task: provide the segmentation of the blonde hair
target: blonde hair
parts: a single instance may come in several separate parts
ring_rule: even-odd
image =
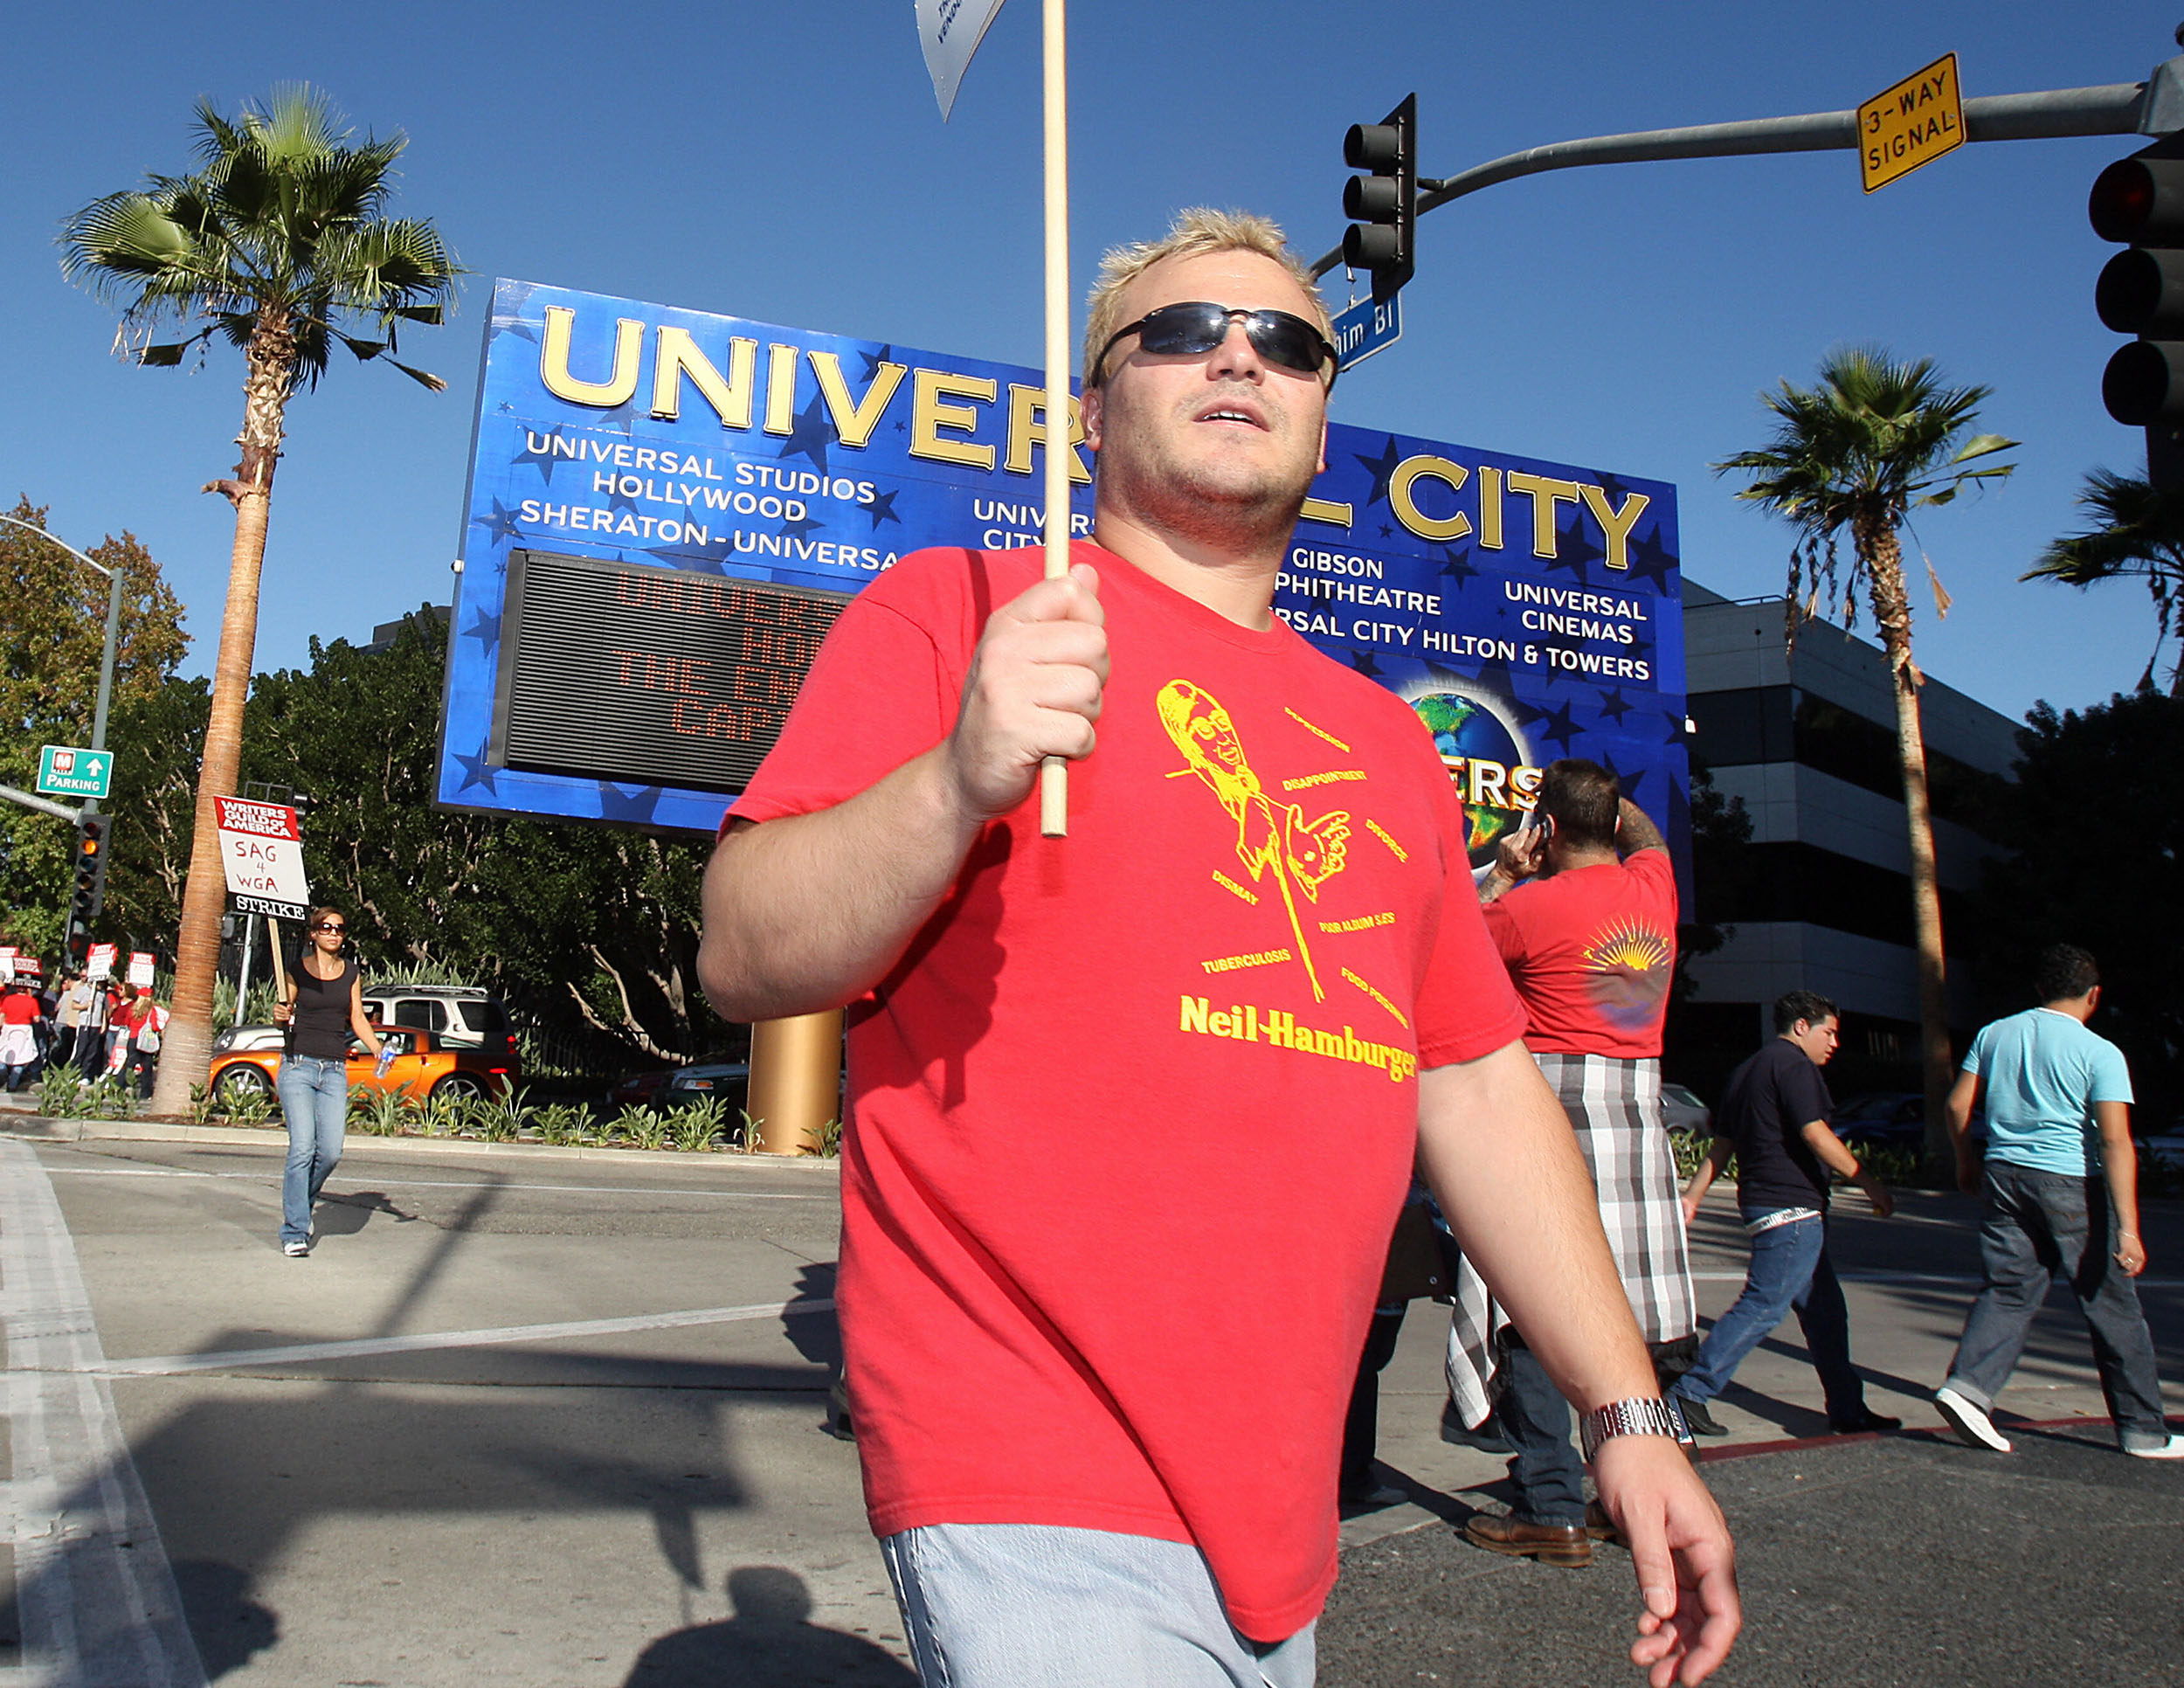
[[[1167,233],[1158,241],[1133,243],[1111,249],[1102,257],[1100,276],[1090,294],[1083,352],[1082,384],[1087,391],[1102,384],[1096,362],[1120,325],[1122,296],[1130,283],[1156,264],[1166,259],[1210,255],[1234,250],[1253,253],[1275,261],[1296,281],[1310,302],[1323,333],[1331,339],[1331,320],[1310,269],[1290,249],[1282,229],[1270,219],[1250,212],[1197,207],[1179,211]]]

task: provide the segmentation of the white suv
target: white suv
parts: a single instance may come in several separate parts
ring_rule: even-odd
[[[514,1061],[516,1051],[504,1004],[483,987],[388,984],[366,986],[361,993],[369,1014],[376,1005],[378,1017],[385,1024],[422,1028],[445,1046],[478,1048]]]

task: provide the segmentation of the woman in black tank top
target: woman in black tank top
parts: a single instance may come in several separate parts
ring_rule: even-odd
[[[350,1033],[377,1058],[382,1045],[362,1006],[360,968],[341,955],[347,918],[336,909],[320,906],[308,916],[306,948],[273,1016],[288,1032],[276,1086],[288,1131],[289,1145],[284,1179],[281,1249],[290,1257],[306,1256],[310,1251],[312,1205],[343,1152],[348,1087],[347,1062]]]

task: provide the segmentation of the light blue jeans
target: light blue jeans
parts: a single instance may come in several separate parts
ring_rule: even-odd
[[[308,1242],[311,1235],[311,1206],[342,1156],[348,1086],[346,1061],[289,1055],[283,1056],[275,1084],[287,1127],[289,1144],[284,1175],[281,1242]]]
[[[881,1540],[923,1688],[1312,1688],[1317,1643],[1312,1625],[1275,1644],[1254,1642],[1231,1627],[1205,1558],[1195,1546],[1128,1534],[1049,1525],[985,1524],[925,1525]]]

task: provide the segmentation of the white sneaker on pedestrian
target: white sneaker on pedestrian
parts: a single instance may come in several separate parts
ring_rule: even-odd
[[[2163,1446],[2153,1448],[2126,1448],[2122,1450],[2132,1456],[2147,1459],[2184,1459],[2184,1436],[2172,1434]]]
[[[1968,1445],[2001,1453],[2012,1452],[2012,1442],[1994,1428],[1987,1413],[1958,1392],[1946,1386],[1937,1390],[1934,1401],[1960,1440]]]
[[[311,1245],[307,1240],[293,1239],[284,1242],[282,1249],[284,1256],[293,1258],[307,1257],[311,1250]]]

